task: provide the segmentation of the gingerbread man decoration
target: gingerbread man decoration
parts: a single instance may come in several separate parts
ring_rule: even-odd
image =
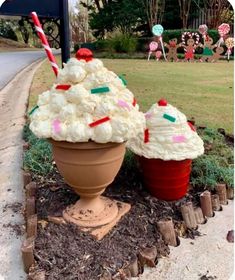
[[[217,45],[213,45],[213,39],[210,37],[208,35],[205,41],[204,45],[200,44],[200,47],[204,48],[203,49],[203,55],[201,59],[201,61],[208,61],[206,62],[211,61],[211,57],[214,55],[213,49],[218,46]]]
[[[185,50],[185,57],[184,61],[194,61],[194,56],[195,50],[197,47],[197,45],[195,45],[195,42],[193,38],[189,38],[187,41],[187,45],[183,44],[181,44],[182,48],[183,46]]]
[[[221,58],[219,57],[223,57],[220,55],[224,52],[224,48],[222,47],[217,47],[215,50],[214,54],[212,56],[208,58],[208,62],[215,62],[219,60]]]
[[[178,61],[177,52],[177,48],[181,46],[180,44],[177,44],[177,39],[175,38],[170,40],[169,39],[169,44],[165,43],[164,44],[165,47],[168,48],[167,59],[169,61],[173,60],[174,61]]]

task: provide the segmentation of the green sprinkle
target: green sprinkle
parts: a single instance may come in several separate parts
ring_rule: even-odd
[[[122,75],[117,76],[122,80],[123,85],[127,86],[125,85],[127,85],[127,81],[125,79]]]
[[[164,114],[163,117],[164,118],[172,122],[175,122],[176,120],[176,118],[171,116],[167,114]]]
[[[29,115],[32,115],[35,110],[39,108],[39,106],[37,104],[29,113]]]
[[[109,87],[99,87],[101,88],[97,88],[91,89],[91,94],[96,94],[109,92],[110,91]]]

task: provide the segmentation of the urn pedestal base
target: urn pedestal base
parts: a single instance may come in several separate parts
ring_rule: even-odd
[[[63,217],[67,222],[71,222],[79,226],[84,227],[95,227],[104,225],[109,223],[115,219],[118,214],[118,207],[116,202],[108,198],[101,196],[94,199],[82,199],[78,200],[75,204],[66,208],[63,213]]]
[[[80,199],[73,205],[67,207],[63,213],[63,218],[66,222],[70,222],[79,226],[82,230],[90,233],[99,240],[112,229],[124,214],[130,210],[130,205],[125,203],[115,201],[100,195],[105,191],[106,187],[112,183],[120,168],[125,154],[125,143],[96,143],[92,141],[79,143],[72,143],[64,141],[57,141],[50,139],[52,147],[53,156],[60,174],[64,177],[65,182],[72,187],[75,192],[80,196]]]

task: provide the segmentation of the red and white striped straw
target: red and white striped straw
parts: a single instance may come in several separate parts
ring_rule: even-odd
[[[32,12],[31,15],[33,21],[35,26],[35,28],[45,50],[47,54],[47,56],[52,66],[54,72],[57,77],[58,74],[58,70],[59,68],[57,64],[54,56],[48,42],[45,34],[43,30],[38,17],[36,13],[37,12]]]

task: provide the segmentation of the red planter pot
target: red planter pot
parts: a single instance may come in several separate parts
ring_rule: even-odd
[[[140,167],[143,173],[143,178],[145,187],[147,188],[152,195],[160,199],[169,201],[173,200],[177,200],[183,197],[187,192],[189,184],[192,160],[174,161],[175,160],[168,161],[164,161],[160,159],[148,159],[144,157],[139,157]]]

